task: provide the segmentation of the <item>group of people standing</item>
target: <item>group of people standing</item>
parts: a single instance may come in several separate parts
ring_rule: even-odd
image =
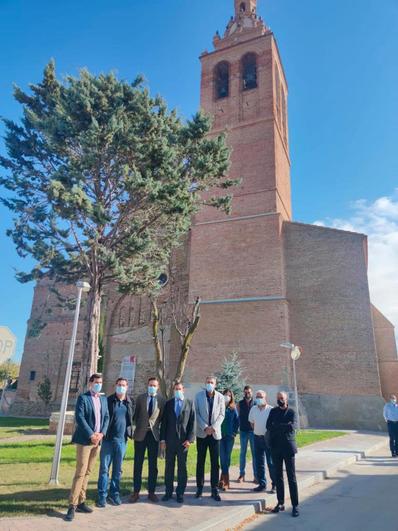
[[[76,428],[71,441],[76,444],[76,469],[69,498],[69,507],[65,519],[72,522],[76,512],[90,513],[94,510],[86,503],[86,491],[90,475],[99,454],[100,462],[96,507],[103,508],[108,504],[116,506],[121,505],[120,486],[123,462],[129,437],[134,440],[134,456],[133,489],[129,499],[130,503],[137,503],[140,497],[144,459],[147,453],[148,467],[148,499],[156,504],[159,500],[155,492],[157,487],[159,454],[165,457],[165,493],[161,500],[166,502],[173,498],[176,460],[177,468],[176,502],[183,503],[188,478],[187,469],[187,459],[189,448],[196,440],[197,450],[196,477],[196,498],[202,498],[205,479],[205,465],[208,450],[210,455],[210,473],[211,495],[216,502],[221,501],[220,491],[230,488],[229,468],[236,435],[240,433],[241,446],[239,483],[245,482],[246,453],[249,443],[252,452],[254,480],[257,485],[253,490],[259,492],[266,490],[265,462],[267,464],[272,485],[271,491],[277,493],[278,504],[273,509],[274,514],[284,510],[284,499],[283,462],[286,467],[293,510],[291,515],[298,516],[298,498],[295,471],[295,455],[297,451],[295,440],[296,418],[295,412],[288,405],[287,394],[282,392],[277,395],[278,405],[274,408],[267,403],[265,391],[257,391],[255,399],[249,385],[244,388],[244,398],[236,405],[233,390],[225,389],[222,394],[216,390],[217,378],[208,375],[205,382],[205,388],[197,394],[194,401],[186,398],[183,382],[174,382],[174,397],[167,401],[159,394],[159,382],[157,378],[149,378],[147,392],[139,396],[134,405],[128,394],[128,381],[122,377],[116,381],[115,392],[106,398],[102,393],[102,375],[94,374],[90,377],[88,391],[78,397],[75,413]]]

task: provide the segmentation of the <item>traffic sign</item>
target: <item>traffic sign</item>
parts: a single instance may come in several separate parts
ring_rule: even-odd
[[[16,336],[6,327],[0,325],[0,363],[1,363],[12,357],[15,353],[16,345]]]

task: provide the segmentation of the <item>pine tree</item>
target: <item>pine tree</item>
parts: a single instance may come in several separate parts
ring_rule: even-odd
[[[235,396],[235,400],[238,401],[243,398],[243,389],[245,385],[245,381],[243,375],[243,369],[239,360],[238,354],[234,351],[229,358],[225,358],[220,372],[216,373],[217,379],[217,389],[221,392],[228,388],[232,390]]]
[[[0,177],[0,183],[7,191],[0,199],[13,213],[13,227],[7,231],[21,257],[32,256],[36,263],[31,271],[17,273],[17,279],[22,282],[47,278],[70,285],[79,279],[89,281],[91,288],[87,302],[86,325],[83,338],[83,359],[81,375],[81,386],[86,383],[89,372],[96,370],[98,361],[101,300],[105,284],[115,281],[122,291],[130,293],[151,292],[157,290],[159,275],[163,272],[173,250],[189,230],[193,217],[204,203],[229,212],[231,197],[221,192],[237,183],[225,178],[229,163],[229,152],[223,135],[207,138],[211,126],[210,119],[199,112],[189,121],[183,122],[174,111],[170,111],[161,97],[152,97],[139,77],[132,83],[118,80],[113,74],[95,76],[83,69],[78,77],[67,76],[63,82],[57,81],[54,62],[50,62],[45,69],[41,83],[30,85],[30,94],[15,86],[14,97],[22,106],[23,116],[20,123],[5,119],[5,140],[8,157],[0,156],[0,165],[6,170]]]

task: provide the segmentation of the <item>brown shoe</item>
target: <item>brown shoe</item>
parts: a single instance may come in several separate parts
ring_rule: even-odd
[[[154,503],[158,503],[159,501],[159,500],[158,496],[154,493],[148,493],[148,500]]]
[[[245,481],[245,477],[244,475],[240,475],[238,478],[237,482],[239,483],[243,483]]]
[[[218,486],[219,489],[221,490],[225,490],[225,475],[223,474],[221,474],[220,480]]]
[[[136,503],[139,499],[140,497],[138,492],[132,492],[129,498],[129,503]]]

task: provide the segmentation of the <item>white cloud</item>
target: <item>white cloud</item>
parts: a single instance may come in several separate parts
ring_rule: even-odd
[[[369,283],[372,302],[396,326],[396,333],[398,338],[398,187],[390,197],[381,197],[372,202],[363,199],[353,202],[350,207],[352,214],[346,219],[328,219],[315,222],[315,224],[346,230],[368,234]]]

